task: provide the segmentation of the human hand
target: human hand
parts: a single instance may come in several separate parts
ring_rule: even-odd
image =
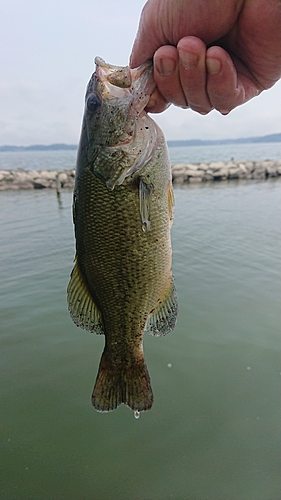
[[[281,75],[281,3],[277,0],[202,0],[148,0],[142,12],[137,36],[131,53],[131,66],[135,67],[153,57],[154,61],[154,76],[157,87],[153,93],[147,107],[147,111],[160,112],[167,108],[167,102],[183,107],[188,107],[202,114],[206,114],[214,108],[225,114],[272,86],[277,82]]]

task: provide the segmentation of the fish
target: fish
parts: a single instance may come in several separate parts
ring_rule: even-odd
[[[108,64],[101,57],[95,57],[96,68],[88,84],[85,97],[85,108],[78,150],[73,198],[73,219],[76,244],[76,255],[67,290],[68,308],[75,325],[97,334],[105,334],[105,343],[92,396],[92,403],[95,409],[101,412],[110,412],[123,403],[137,414],[152,407],[154,398],[149,375],[144,359],[143,338],[145,331],[155,336],[165,335],[175,328],[178,310],[178,303],[172,268],[172,253],[170,231],[174,215],[174,202],[169,155],[163,132],[144,110],[155,87],[152,62],[148,61],[136,69]]]

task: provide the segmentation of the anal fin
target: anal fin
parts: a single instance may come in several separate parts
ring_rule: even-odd
[[[178,304],[176,290],[174,283],[174,278],[175,277],[171,276],[169,285],[164,295],[159,301],[157,305],[148,318],[146,325],[146,331],[150,334],[156,336],[163,336],[167,334],[175,328],[177,318],[178,310]]]
[[[76,259],[67,290],[67,297],[70,314],[75,324],[80,327],[94,333],[100,334],[104,334],[101,314],[94,302],[90,294],[82,276]]]

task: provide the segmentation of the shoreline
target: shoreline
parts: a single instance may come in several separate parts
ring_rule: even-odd
[[[172,180],[175,185],[179,184],[233,180],[231,179],[265,180],[270,177],[276,177],[281,176],[281,160],[268,160],[264,161],[230,161],[226,162],[220,161],[208,163],[179,163],[171,165],[172,175]],[[63,189],[73,189],[74,185],[75,169],[53,170],[27,170],[19,169],[17,170],[0,170],[0,191],[13,190],[40,189],[56,189],[58,193]]]

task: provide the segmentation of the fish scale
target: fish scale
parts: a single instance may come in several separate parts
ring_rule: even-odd
[[[168,210],[165,221],[161,209],[153,206],[151,225],[151,231],[146,233],[142,231],[138,205],[138,199],[135,195],[135,190],[129,190],[124,186],[116,187],[114,191],[108,190],[89,170],[83,179],[81,179],[81,186],[87,186],[85,193],[82,189],[79,195],[84,201],[78,210],[77,225],[80,229],[77,233],[77,238],[83,240],[84,252],[78,253],[78,263],[85,271],[89,285],[102,307],[108,324],[112,316],[119,318],[119,314],[137,316],[139,309],[147,315],[147,304],[161,296],[163,285],[166,280],[165,267],[170,268],[170,245],[168,235]],[[167,189],[169,182],[169,172],[166,174],[166,187],[162,176],[160,185],[163,193],[167,196]],[[159,274],[160,278],[152,289],[149,289],[148,282]],[[166,258],[156,260],[151,256],[156,250]],[[119,320],[116,324],[110,324],[110,332],[113,327],[120,330]],[[95,193],[94,200],[89,197],[88,192]],[[102,238],[97,238],[96,234],[101,234]],[[116,301],[116,294],[119,298],[120,302]],[[128,303],[124,302],[128,296]],[[126,324],[121,326],[126,329]]]

